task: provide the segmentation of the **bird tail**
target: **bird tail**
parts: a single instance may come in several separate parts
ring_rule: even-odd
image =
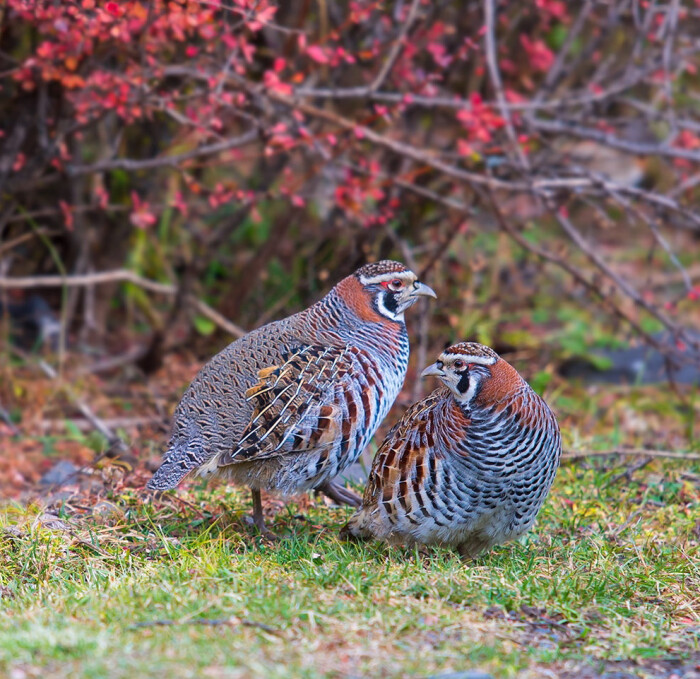
[[[166,453],[164,457],[164,461],[146,485],[146,489],[161,491],[175,488],[187,475],[201,465],[201,460],[197,450],[187,449],[170,448]]]

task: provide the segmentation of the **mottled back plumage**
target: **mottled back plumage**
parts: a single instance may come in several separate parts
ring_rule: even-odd
[[[147,487],[161,490],[175,487],[189,472],[222,476],[234,482],[290,494],[321,486],[357,459],[393,403],[403,382],[410,350],[402,312],[421,295],[435,295],[399,262],[386,261],[368,264],[338,283],[323,299],[302,312],[261,327],[229,345],[202,368],[184,394],[174,414],[171,441],[163,463]]]
[[[474,556],[482,550],[518,537],[530,528],[549,491],[559,463],[561,448],[559,427],[551,410],[510,365],[489,348],[473,343],[461,343],[445,350],[434,365],[426,369],[425,374],[439,376],[446,385],[410,407],[397,425],[390,431],[375,457],[361,507],[344,529],[347,534],[358,537],[374,537],[394,543],[445,544],[455,546],[465,555]]]

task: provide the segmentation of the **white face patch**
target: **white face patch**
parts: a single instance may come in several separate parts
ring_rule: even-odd
[[[468,404],[473,400],[475,396],[481,380],[473,378],[470,378],[469,383],[469,387],[467,391],[463,393],[460,393],[455,390],[453,390],[456,400],[463,403]]]
[[[484,368],[494,365],[498,361],[498,357],[450,353],[444,352],[439,357],[438,362],[442,362],[445,377],[441,378],[445,385],[449,387],[456,401],[468,407],[476,396],[483,381],[490,376],[490,372]],[[459,391],[464,388],[462,382],[465,376],[469,379],[466,391]],[[459,361],[465,364],[464,370],[455,368],[455,363]],[[466,368],[466,364],[481,367]]]
[[[404,312],[403,310],[397,313],[393,313],[385,306],[384,301],[385,294],[383,292],[378,295],[377,300],[377,307],[380,314],[395,321],[404,321]]]
[[[396,291],[390,290],[387,286],[387,290],[379,293],[376,298],[377,309],[381,315],[394,321],[404,322],[404,311],[406,307],[412,305],[403,303],[404,299],[410,292],[414,283],[417,280],[416,275],[409,271],[399,272],[387,273],[371,277],[360,276],[360,281],[363,286],[386,284],[398,279],[403,282],[403,288]],[[392,294],[397,295],[398,309],[396,312],[391,311],[385,304],[385,295]]]

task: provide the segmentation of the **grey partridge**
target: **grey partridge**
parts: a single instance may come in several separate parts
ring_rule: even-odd
[[[561,455],[561,439],[558,424],[552,411],[510,364],[489,348],[475,343],[459,343],[448,348],[422,374],[438,376],[445,385],[411,407],[389,433],[375,456],[361,506],[342,530],[344,536],[381,539],[393,544],[440,544],[455,547],[463,556],[473,557],[484,550],[519,537],[532,526],[553,482]]]
[[[436,294],[401,263],[386,260],[365,265],[338,283],[326,296],[306,310],[254,330],[226,347],[203,367],[187,389],[175,411],[170,442],[163,463],[146,486],[152,490],[174,489],[186,475],[217,476],[252,489],[255,525],[266,533],[259,490],[263,489],[289,495],[319,488],[337,501],[359,505],[359,497],[332,483],[332,479],[356,460],[391,407],[404,381],[409,355],[409,344],[403,313],[421,297]]]

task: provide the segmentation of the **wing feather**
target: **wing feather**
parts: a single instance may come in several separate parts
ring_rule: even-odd
[[[219,458],[219,466],[264,459],[279,455],[328,448],[341,442],[343,420],[347,415],[343,408],[345,390],[363,368],[358,356],[362,351],[353,347],[334,347],[309,345],[301,347],[288,356],[282,364],[265,367],[258,371],[258,382],[246,391],[246,399],[254,404],[253,414],[237,445]]]

